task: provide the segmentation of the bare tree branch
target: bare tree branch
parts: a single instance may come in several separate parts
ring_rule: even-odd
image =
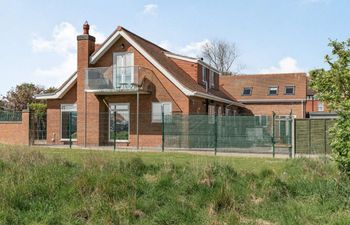
[[[225,75],[230,74],[234,74],[234,72],[230,70],[233,64],[234,64],[238,57],[236,45],[233,43],[228,42],[223,40],[214,40],[210,42],[205,44],[202,48],[202,57],[211,65],[217,69],[220,73]]]

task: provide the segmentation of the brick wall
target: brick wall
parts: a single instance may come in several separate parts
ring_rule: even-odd
[[[29,145],[29,111],[23,111],[22,114],[22,121],[10,122],[0,122],[0,143],[5,144],[25,145]]]
[[[248,107],[247,108],[251,110],[254,115],[272,115],[272,111],[273,111],[278,115],[289,115],[292,109],[293,116],[294,115],[298,118],[304,118],[305,116],[305,103],[299,103],[269,103],[249,104],[244,104]]]
[[[77,85],[75,84],[65,95],[62,99],[52,100],[47,100],[47,106],[48,104],[47,111],[47,143],[50,144],[62,144],[65,142],[61,141],[61,104],[76,104],[77,100]]]
[[[307,100],[306,105],[306,110],[307,114],[309,112],[318,112],[318,103],[321,101],[317,100],[313,99],[315,100]],[[324,112],[329,112],[329,111],[326,104],[324,102],[323,108],[324,107],[323,113]]]

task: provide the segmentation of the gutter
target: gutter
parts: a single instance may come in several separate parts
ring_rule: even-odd
[[[192,96],[200,97],[202,98],[206,98],[208,99],[217,101],[225,103],[232,105],[241,107],[246,108],[246,106],[244,104],[230,100],[215,96],[207,94],[201,92],[197,92],[195,91]]]

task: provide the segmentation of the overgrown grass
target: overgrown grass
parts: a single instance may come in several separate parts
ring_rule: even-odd
[[[276,160],[272,159],[217,157],[168,153],[121,153],[55,149],[32,149],[21,147],[0,146],[0,224],[350,224],[350,181],[339,174],[334,164],[327,159],[317,159]]]

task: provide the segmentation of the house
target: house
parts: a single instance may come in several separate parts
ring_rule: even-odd
[[[277,117],[285,117],[291,114],[296,118],[304,118],[306,114],[306,101],[307,77],[305,73],[280,73],[278,74],[265,74],[245,75],[223,76],[220,79],[220,88],[228,95],[236,99],[247,107],[255,116],[264,115],[272,115],[272,112],[275,112]]]
[[[336,113],[332,112],[329,111],[327,105],[323,102],[319,100],[312,89],[308,88],[307,91],[307,95],[306,100],[307,98],[306,105],[306,116],[307,118],[318,119],[333,119],[337,117]]]
[[[83,146],[92,146],[111,145],[115,138],[119,145],[139,147],[154,147],[161,146],[162,123],[163,115],[180,114],[186,115],[199,114],[237,115],[249,112],[244,105],[231,96],[220,90],[218,71],[208,65],[201,60],[175,54],[133,33],[122,27],[118,27],[102,44],[96,44],[94,37],[89,34],[89,23],[84,23],[83,28],[83,34],[77,37],[77,71],[67,79],[55,93],[36,96],[47,101],[47,144],[66,144],[71,137],[75,144]]]

